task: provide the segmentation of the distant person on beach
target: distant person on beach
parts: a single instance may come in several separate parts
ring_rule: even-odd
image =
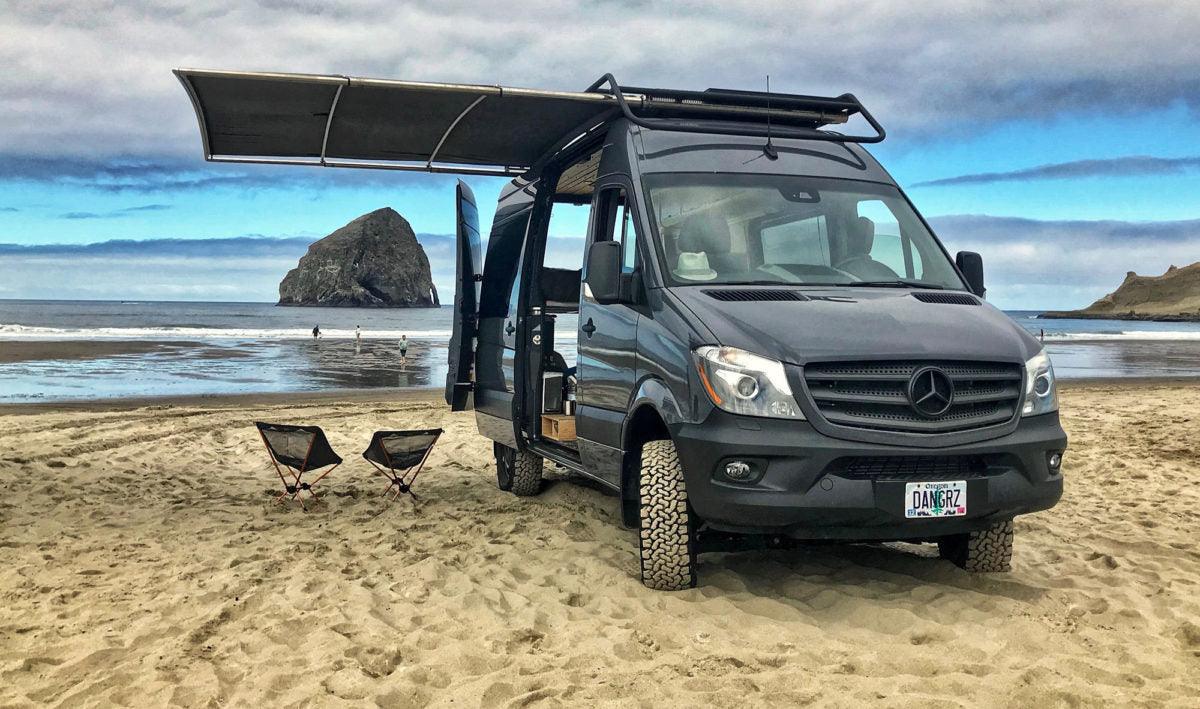
[[[402,360],[406,362],[407,356],[408,346],[408,342],[406,338],[406,335],[402,335],[399,344],[400,353]]]
[[[1040,329],[1039,340],[1043,342],[1044,342],[1044,340],[1045,334],[1044,329]]]
[[[355,334],[356,344],[361,344],[361,329],[359,325],[356,325]]]
[[[315,341],[319,337],[321,333],[320,331],[319,324],[312,329],[312,335]]]

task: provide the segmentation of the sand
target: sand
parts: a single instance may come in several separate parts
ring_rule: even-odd
[[[648,591],[636,581],[635,534],[619,526],[615,498],[559,475],[539,498],[518,499],[495,489],[488,442],[475,434],[473,418],[427,400],[391,396],[242,399],[112,406],[0,409],[0,706],[331,706],[714,705],[727,707],[878,704],[882,706],[1196,706],[1200,695],[1200,452],[1200,387],[1106,385],[1065,389],[1062,412],[1072,440],[1066,465],[1067,493],[1057,509],[1018,519],[1012,573],[976,577],[937,559],[931,548],[906,545],[829,546],[701,557],[701,588],[672,594]],[[256,419],[320,423],[348,462],[329,478],[327,504],[309,513],[268,505],[277,482],[250,422]],[[446,426],[448,431],[417,486],[421,502],[386,505],[360,452],[375,427]]]

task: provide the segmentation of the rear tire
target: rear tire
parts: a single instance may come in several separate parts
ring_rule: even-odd
[[[944,537],[938,541],[939,551],[941,557],[970,572],[1006,572],[1011,570],[1011,561],[1014,537],[1012,520],[1007,520],[978,531]]]
[[[648,588],[667,591],[687,589],[696,586],[696,562],[692,517],[688,504],[684,478],[675,445],[671,440],[648,441],[642,448],[639,484],[640,508],[639,548],[642,583]]]
[[[515,450],[495,441],[494,447],[497,475],[497,486],[504,491],[509,491],[518,496],[532,496],[540,492],[544,462],[542,458],[528,452]]]

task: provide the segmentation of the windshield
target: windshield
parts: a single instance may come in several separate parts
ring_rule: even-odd
[[[876,183],[779,175],[660,173],[644,177],[651,215],[656,225],[666,272],[674,285],[713,284],[905,285],[955,289],[965,288],[942,248],[895,187]]]

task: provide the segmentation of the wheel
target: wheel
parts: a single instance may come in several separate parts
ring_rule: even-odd
[[[497,481],[499,489],[509,491],[518,496],[532,496],[540,491],[542,478],[543,460],[540,456],[510,448],[500,443],[494,442],[494,453],[496,461]]]
[[[941,557],[970,572],[1010,572],[1014,533],[1012,520],[996,523],[983,530],[948,536],[938,540],[939,552]]]
[[[639,483],[640,513],[639,545],[642,583],[649,588],[659,590],[679,590],[694,587],[696,583],[696,561],[692,517],[688,504],[684,478],[675,445],[671,440],[648,441],[642,448]]]

